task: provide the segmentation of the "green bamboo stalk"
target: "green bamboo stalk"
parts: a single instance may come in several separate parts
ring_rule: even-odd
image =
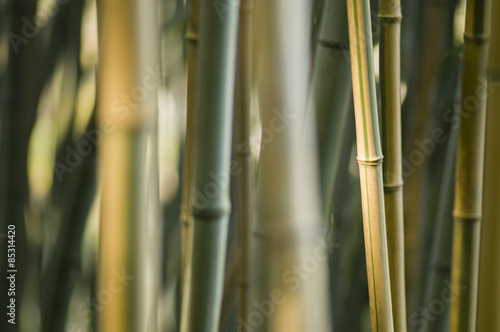
[[[257,184],[257,214],[255,219],[252,270],[252,285],[250,315],[238,323],[242,330],[287,332],[294,331],[330,331],[326,262],[328,250],[321,248],[322,260],[315,260],[317,268],[307,274],[307,278],[300,278],[293,270],[303,271],[302,259],[313,259],[312,249],[317,246],[317,237],[325,243],[321,226],[321,215],[319,177],[316,170],[317,159],[313,132],[314,122],[306,121],[308,73],[310,64],[310,33],[309,10],[307,2],[299,0],[280,0],[272,1],[258,0],[256,4],[256,15],[258,41],[257,48],[258,80],[262,127],[262,137]],[[259,312],[259,306],[265,306],[268,315]]]
[[[98,122],[103,133],[99,154],[102,186],[98,279],[98,294],[112,294],[112,299],[103,306],[98,319],[98,331],[156,331],[156,322],[151,319],[151,311],[156,309],[156,295],[154,281],[150,276],[153,264],[157,264],[153,238],[158,210],[158,193],[153,193],[150,183],[157,180],[155,136],[157,132],[157,105],[156,86],[152,84],[152,71],[158,70],[158,42],[155,1],[133,1],[103,0],[98,6],[99,42],[100,47],[98,79]],[[123,101],[124,96],[131,96],[131,101]],[[142,89],[143,94],[138,98],[138,89]]]
[[[460,115],[462,120],[459,130],[458,139],[455,186],[453,248],[452,269],[452,287],[460,292],[451,304],[450,332],[471,332],[475,330],[476,324],[480,226],[482,207],[484,151],[486,107],[487,90],[482,83],[486,78],[486,70],[488,55],[489,37],[491,21],[491,0],[471,0],[467,2],[464,41],[464,65]]]
[[[453,29],[453,11],[450,11],[450,7],[454,7],[455,0],[429,0],[423,1],[422,24],[422,31],[417,48],[422,50],[415,59],[415,80],[409,88],[407,113],[409,117],[408,130],[405,138],[407,151],[411,152],[423,150],[419,144],[429,136],[429,130],[432,126],[432,110],[435,106],[437,95],[438,77],[440,62],[444,53],[447,49],[449,31]],[[429,168],[428,157],[422,162],[413,162],[408,154],[409,165],[403,169],[405,185],[404,192],[404,218],[405,226],[404,230],[405,246],[405,274],[407,293],[407,312],[413,312],[417,310],[421,299],[423,282],[425,274],[423,270],[427,267],[426,262],[424,243],[424,230],[428,219],[426,193],[428,188]]]
[[[10,20],[7,33],[8,41],[8,66],[4,71],[7,84],[6,101],[1,110],[0,133],[1,154],[0,181],[0,253],[2,257],[0,261],[0,301],[1,311],[0,330],[8,332],[19,331],[21,320],[25,319],[21,312],[28,273],[28,269],[33,261],[29,254],[25,216],[29,193],[27,167],[28,150],[31,133],[35,122],[38,99],[36,85],[31,75],[36,71],[37,49],[36,44],[32,41],[26,44],[20,41],[17,45],[11,38],[14,34],[23,39],[23,17],[33,17],[36,11],[36,0],[16,1],[12,0],[4,3],[8,11]],[[16,310],[15,325],[7,321],[12,318],[7,315],[11,297],[8,296],[9,282],[7,270],[17,269],[16,278],[15,301]],[[9,224],[15,226],[15,264],[14,268],[8,266],[7,253]]]
[[[203,331],[212,332],[218,330],[224,277],[224,267],[230,207],[229,192],[229,182],[231,151],[231,140],[233,97],[237,43],[238,5],[232,6],[226,10],[222,10],[211,1],[203,0],[200,9],[200,37],[198,45],[196,99],[195,100],[195,121],[194,190],[192,213],[193,217],[193,225],[191,232],[191,240],[184,284],[181,319],[181,331],[186,332]]]
[[[360,172],[360,179],[362,199],[366,257],[370,302],[371,323],[372,331],[394,331],[394,326],[392,310],[388,253],[383,190],[382,160],[383,160],[380,141],[374,73],[372,36],[371,29],[369,0],[350,0],[347,2],[351,61],[356,127],[358,160]]]
[[[500,316],[497,311],[500,306],[500,242],[497,238],[500,234],[500,181],[498,167],[500,160],[498,152],[498,143],[500,139],[500,132],[497,127],[500,122],[500,88],[500,25],[500,4],[497,0],[492,3],[492,21],[494,25],[491,32],[488,71],[489,88],[486,133],[486,155],[485,160],[483,218],[481,229],[481,237],[479,271],[479,278],[477,324],[477,332],[500,331]]]
[[[253,0],[242,0],[240,6],[238,61],[234,129],[236,148],[236,160],[241,169],[237,175],[238,187],[237,191],[238,201],[237,207],[239,260],[238,275],[239,316],[242,320],[247,316],[248,310],[249,275],[251,248],[251,230],[254,214],[254,164],[250,147],[251,133],[251,111],[250,113],[252,81],[253,23]]]
[[[321,26],[316,47],[312,83],[312,99],[316,108],[316,123],[318,135],[322,195],[325,227],[329,228],[330,224],[334,188],[342,146],[342,141],[351,94],[351,77],[349,61],[348,33],[345,1],[327,0],[325,3]]]
[[[399,0],[379,0],[379,16],[381,30],[380,51],[380,76],[382,131],[382,150],[385,156],[385,160],[383,164],[384,184],[384,194],[387,228],[387,239],[388,247],[394,329],[403,332],[407,330],[406,323],[406,304],[404,244],[403,195],[401,122],[400,58],[401,12],[401,4]]]
[[[189,0],[187,6],[187,29],[185,37],[186,41],[187,61],[187,101],[186,128],[182,186],[182,198],[180,218],[181,220],[182,260],[182,279],[184,280],[185,271],[190,243],[189,230],[192,219],[191,210],[193,195],[193,173],[194,141],[195,134],[194,121],[196,75],[197,49],[198,39],[199,7],[198,0]]]
[[[409,318],[410,325],[415,326],[417,331],[439,332],[448,330],[449,324],[449,301],[442,301],[443,291],[448,287],[451,277],[452,244],[453,224],[452,212],[453,208],[454,181],[455,171],[457,136],[457,127],[451,123],[447,137],[447,143],[442,172],[440,174],[439,196],[434,229],[427,272],[427,277],[422,305],[423,308],[429,309],[432,303],[437,300],[442,302],[444,309],[430,319],[423,315],[419,317],[419,313],[414,313]],[[446,57],[443,61],[449,62],[452,72],[445,71],[443,75],[446,79],[446,81],[453,82],[454,89],[447,93],[450,96],[445,104],[453,106],[459,102],[461,90],[459,66],[461,59],[458,55],[452,58]]]

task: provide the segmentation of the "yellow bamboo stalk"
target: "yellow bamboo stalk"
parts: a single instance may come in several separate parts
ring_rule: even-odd
[[[401,5],[399,0],[379,0],[379,17],[381,30],[380,53],[380,79],[382,126],[382,147],[385,158],[383,165],[384,175],[384,196],[386,216],[389,261],[393,316],[395,330],[403,332],[407,330],[406,325],[406,312],[404,242],[403,196],[402,158],[400,79],[400,45],[401,23],[402,16],[401,11]]]
[[[482,207],[483,176],[485,129],[487,89],[484,85],[487,64],[491,14],[491,0],[467,0],[464,40],[464,63],[463,68],[461,106],[460,115],[462,119],[458,135],[455,187],[452,271],[452,288],[458,292],[456,299],[451,303],[450,332],[475,332],[476,320],[479,254],[479,242]]]
[[[195,96],[197,51],[198,35],[198,23],[199,11],[198,0],[189,0],[187,4],[187,29],[185,37],[186,41],[187,61],[187,104],[185,146],[185,154],[183,168],[182,192],[180,222],[181,220],[182,266],[182,279],[184,279],[186,265],[190,243],[189,229],[192,222],[191,210],[193,190],[193,169],[194,147],[194,137],[195,133],[194,126],[194,118]]]
[[[383,188],[382,163],[383,158],[380,141],[375,84],[370,14],[370,4],[368,0],[347,0],[352,76],[356,126],[357,148],[362,199],[365,245],[372,331],[394,331],[391,297],[390,280]]]
[[[158,189],[147,184],[158,183],[156,162],[157,106],[156,88],[159,75],[157,21],[156,1],[116,0],[102,0],[98,8],[100,49],[98,79],[98,123],[103,134],[99,152],[102,189],[99,251],[98,288],[97,292],[102,309],[98,318],[98,331],[156,331],[156,280],[151,277],[158,262],[154,234],[159,233],[154,229],[159,213]]]
[[[500,305],[500,243],[498,239],[500,235],[500,173],[497,168],[500,163],[500,155],[498,151],[498,144],[500,140],[500,132],[497,127],[500,121],[500,2],[494,1],[492,5],[492,21],[494,25],[491,32],[488,70],[489,90],[487,112],[484,187],[483,218],[481,229],[481,237],[479,271],[478,305],[477,320],[477,332],[500,331],[500,316],[498,312]]]

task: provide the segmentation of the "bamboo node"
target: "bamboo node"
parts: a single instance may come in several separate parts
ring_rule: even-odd
[[[317,42],[322,46],[326,48],[344,50],[349,50],[349,43],[345,42],[331,41],[319,38],[317,38]]]
[[[454,218],[461,219],[464,221],[473,222],[480,221],[482,217],[482,213],[481,212],[477,213],[466,213],[457,211],[453,211],[453,214]]]
[[[228,208],[220,207],[222,208],[209,208],[199,209],[193,206],[192,209],[192,214],[194,218],[203,220],[208,221],[218,221],[218,219],[226,216],[230,213],[230,209]]]
[[[402,15],[380,15],[379,13],[378,17],[379,21],[383,23],[397,23],[397,24],[401,23],[402,19]]]
[[[394,192],[398,190],[403,187],[404,183],[405,182],[401,181],[400,182],[389,184],[384,184],[384,191],[387,192]]]
[[[370,159],[365,159],[357,158],[358,164],[362,165],[371,166],[377,166],[383,163],[383,157],[378,157],[380,158]]]
[[[197,33],[191,31],[187,31],[184,36],[186,40],[196,43],[199,41],[199,38]]]
[[[490,37],[489,35],[481,34],[470,34],[466,32],[463,36],[464,36],[464,41],[466,41],[477,44],[483,44],[489,41]]]

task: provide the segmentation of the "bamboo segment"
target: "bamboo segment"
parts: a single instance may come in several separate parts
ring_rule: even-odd
[[[205,0],[200,3],[200,35],[198,44],[195,109],[195,122],[194,187],[192,213],[194,226],[190,228],[191,240],[185,274],[181,319],[181,331],[186,332],[208,331],[218,331],[224,274],[224,267],[230,206],[229,193],[229,183],[231,152],[233,94],[234,88],[237,41],[238,5],[234,5],[222,13],[211,1]]]
[[[500,120],[500,4],[497,0],[492,3],[492,21],[494,25],[491,32],[488,71],[488,102],[486,132],[486,149],[484,183],[483,219],[481,229],[481,240],[479,270],[479,278],[477,324],[477,332],[500,331],[500,316],[497,311],[500,306],[500,242],[498,238],[500,234],[500,179],[498,169],[500,162],[498,151],[498,142],[500,142],[500,132],[497,127]]]
[[[322,21],[316,48],[312,84],[312,95],[316,110],[316,123],[318,134],[321,180],[324,219],[326,228],[330,225],[334,185],[335,179],[337,173],[342,145],[342,140],[352,88],[349,60],[348,33],[345,1],[327,0],[325,4]]]
[[[383,190],[382,159],[378,120],[375,84],[369,1],[365,0],[347,0],[349,32],[355,113],[358,157],[362,200],[366,258],[367,265],[372,331],[394,331],[391,297],[389,266]]]
[[[424,330],[427,332],[439,332],[448,330],[449,326],[449,316],[450,302],[447,298],[443,298],[443,291],[447,289],[450,281],[451,275],[453,222],[452,212],[453,208],[454,183],[456,156],[457,134],[458,128],[454,124],[450,126],[443,168],[441,176],[438,204],[436,215],[435,227],[433,233],[433,240],[431,245],[426,284],[423,301],[423,308],[429,308],[437,301],[442,301],[443,308],[433,312],[433,319],[429,319],[415,311],[409,318],[409,324],[413,326],[417,327],[416,331]],[[453,73],[447,75],[447,80],[454,83],[454,91],[450,91],[449,105],[455,105],[459,103],[461,89],[460,78],[461,74],[459,69],[461,61],[458,53],[456,56],[443,60],[451,63]]]
[[[238,322],[241,330],[287,332],[315,331],[320,332],[330,331],[326,262],[330,251],[320,227],[322,216],[321,212],[319,178],[317,173],[315,141],[312,121],[306,122],[307,94],[310,60],[310,39],[309,6],[305,0],[256,0],[256,22],[258,41],[257,48],[258,80],[262,127],[262,137],[257,184],[257,208],[254,230],[252,277],[251,303],[248,317]]]
[[[242,0],[240,6],[238,63],[237,72],[234,130],[237,161],[242,170],[237,174],[238,188],[238,207],[237,211],[238,225],[238,243],[239,251],[238,270],[239,302],[239,316],[242,320],[247,316],[248,310],[249,275],[251,248],[251,230],[254,214],[254,164],[250,147],[251,131],[251,116],[250,107],[252,83],[253,22],[253,0]]]
[[[484,151],[486,107],[487,90],[485,86],[490,27],[491,0],[471,0],[467,2],[464,41],[464,66],[460,116],[461,122],[458,137],[454,210],[453,256],[452,261],[452,287],[459,292],[455,300],[451,304],[450,332],[471,332],[475,330],[476,324],[476,313],[478,278],[480,225],[482,205]]]
[[[185,269],[187,261],[189,246],[190,234],[189,230],[192,219],[191,210],[193,195],[193,168],[194,146],[194,137],[195,135],[194,120],[196,77],[197,48],[198,40],[199,0],[189,0],[187,4],[187,29],[186,33],[187,69],[187,104],[186,125],[184,167],[183,171],[182,188],[182,198],[180,219],[181,223],[182,261],[182,277],[184,280]]]
[[[98,13],[100,56],[98,78],[98,122],[103,133],[99,154],[102,189],[98,279],[98,294],[103,297],[108,294],[107,300],[98,318],[98,331],[156,331],[156,322],[154,314],[157,292],[151,275],[156,275],[154,268],[158,265],[154,234],[158,234],[156,228],[159,212],[157,187],[154,191],[151,182],[158,183],[155,137],[157,133],[157,101],[156,90],[159,73],[157,26],[155,1],[135,1],[105,0],[99,2]],[[128,96],[128,101],[123,100]]]
[[[402,16],[401,11],[401,5],[399,0],[379,0],[379,16],[381,30],[380,53],[380,78],[381,100],[382,130],[382,149],[386,159],[383,164],[384,182],[384,195],[387,229],[387,239],[388,247],[394,329],[403,332],[407,330],[406,323],[405,269],[404,250],[403,192],[402,164],[401,111],[400,88],[400,45],[401,23]]]
[[[421,35],[417,48],[420,52],[414,51],[416,64],[415,83],[407,95],[409,120],[406,141],[406,150],[410,152],[423,150],[420,145],[429,135],[429,127],[432,127],[432,112],[437,98],[438,76],[441,60],[447,48],[447,44],[452,42],[450,35],[453,28],[453,17],[455,0],[430,0],[421,2],[423,7],[421,29]],[[428,266],[421,263],[427,262],[423,245],[424,241],[424,233],[428,216],[425,212],[429,210],[427,205],[426,194],[428,189],[429,167],[429,157],[421,161],[410,161],[403,169],[405,186],[404,184],[405,260],[405,274],[407,294],[407,312],[414,312],[418,310],[421,298],[424,276],[424,269]]]

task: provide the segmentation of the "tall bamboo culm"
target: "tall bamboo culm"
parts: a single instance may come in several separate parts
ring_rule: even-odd
[[[479,269],[479,276],[477,332],[500,331],[500,316],[497,311],[500,306],[500,243],[499,239],[500,233],[500,178],[498,170],[500,159],[498,152],[498,142],[500,142],[500,132],[497,127],[500,122],[500,2],[494,1],[492,5],[492,21],[494,25],[491,32],[488,66],[488,100],[486,134],[486,149],[484,183],[483,219],[481,229],[481,239]]]
[[[188,255],[190,235],[189,227],[192,221],[191,209],[193,196],[193,172],[194,140],[195,133],[194,122],[196,75],[197,55],[199,12],[199,0],[188,0],[187,7],[187,29],[185,37],[186,41],[187,63],[187,94],[186,127],[184,161],[183,168],[181,213],[180,215],[181,223],[182,263],[182,280],[184,279],[185,269]]]
[[[251,250],[251,228],[253,223],[255,187],[254,178],[254,163],[250,144],[251,136],[251,94],[253,79],[253,62],[252,58],[253,48],[253,0],[242,0],[240,5],[238,61],[237,73],[234,128],[237,162],[241,169],[237,176],[238,185],[237,190],[238,202],[237,207],[239,260],[238,264],[239,310],[239,317],[244,320],[248,313],[249,273]]]
[[[194,186],[192,210],[193,224],[190,228],[190,245],[184,279],[181,321],[181,332],[216,332],[219,328],[220,312],[224,275],[224,268],[230,208],[229,188],[234,91],[239,5],[230,6],[228,10],[222,11],[210,0],[202,0],[200,4],[199,36],[197,53],[194,125],[196,134],[194,140]]]
[[[247,320],[238,322],[241,330],[288,332],[314,331],[321,332],[331,331],[328,295],[327,261],[329,249],[321,229],[321,201],[313,121],[305,121],[308,104],[307,94],[310,62],[310,38],[309,3],[301,0],[256,0],[256,33],[259,37],[256,47],[257,74],[262,125],[262,137],[257,184],[257,195],[252,264],[252,284],[250,313],[259,313],[263,321],[256,324],[252,314]],[[315,259],[317,268],[307,274],[308,278],[302,280],[290,269],[301,268],[303,259],[314,259],[313,249],[317,249],[322,257]],[[265,305],[270,314],[260,314],[258,305]]]
[[[157,98],[155,81],[160,76],[157,25],[155,18],[157,13],[155,1],[115,0],[103,0],[98,3],[99,53],[97,113],[99,128],[103,134],[99,152],[100,162],[99,169],[102,188],[99,241],[98,294],[115,290],[117,279],[122,280],[122,289],[114,293],[111,301],[103,307],[98,318],[98,331],[156,331],[155,309],[157,300],[154,280],[150,276],[157,274],[153,271],[160,263],[153,258],[159,257],[153,235],[159,233],[155,227],[158,223],[159,209],[158,187],[154,190],[150,183],[158,183],[158,175],[156,142],[157,128]],[[124,95],[132,96],[132,102],[127,104],[122,101]],[[141,87],[145,93],[141,98],[133,97]]]
[[[423,299],[422,306],[428,308],[435,299],[439,299],[443,291],[450,284],[451,272],[453,225],[453,219],[452,212],[453,208],[457,137],[458,128],[453,123],[449,130],[446,150],[440,184],[439,196],[428,266],[426,285]],[[427,332],[436,332],[447,331],[449,327],[449,320],[450,304],[445,302],[442,314],[436,316],[434,320],[430,320],[425,317],[420,318],[416,315],[409,317],[409,323],[413,326],[417,327],[416,331],[418,332],[422,329]],[[455,105],[460,103],[461,84],[460,80],[461,74],[460,67],[463,58],[457,53],[456,55],[445,59],[443,61],[451,62],[452,74],[448,73],[447,78],[450,82],[456,82],[454,91],[449,91],[449,100],[445,105]]]
[[[349,34],[355,113],[357,144],[357,157],[359,166],[363,214],[365,245],[372,331],[393,332],[394,328],[392,309],[389,264],[383,188],[382,160],[383,160],[380,141],[374,71],[372,38],[370,17],[370,4],[368,0],[347,0]]]
[[[316,46],[312,83],[312,100],[316,109],[316,123],[318,135],[321,181],[324,221],[326,229],[330,226],[333,194],[342,146],[346,118],[352,91],[349,55],[346,1],[327,0],[324,5],[322,20]]]
[[[490,27],[491,0],[467,0],[464,39],[464,58],[460,115],[461,123],[458,134],[454,209],[453,214],[454,218],[452,272],[452,288],[459,293],[451,304],[450,332],[471,332],[475,330],[476,322],[479,252],[480,226],[482,207],[483,174],[486,109],[487,90],[485,86]]]
[[[387,229],[387,239],[388,247],[394,329],[403,332],[407,330],[406,323],[406,300],[404,242],[403,197],[402,154],[400,73],[400,47],[401,21],[402,17],[400,0],[379,0],[379,18],[381,31],[380,50],[380,82],[382,130],[382,149],[385,159],[383,164],[384,184],[384,195]]]

